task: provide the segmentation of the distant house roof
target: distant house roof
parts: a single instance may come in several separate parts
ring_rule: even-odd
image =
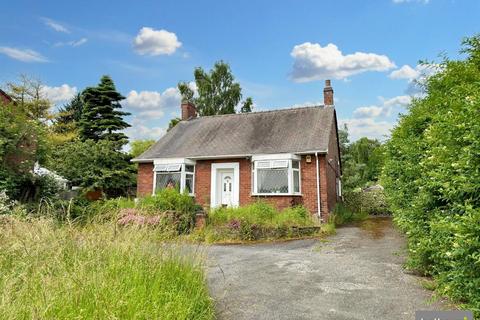
[[[145,162],[157,158],[199,158],[245,156],[257,154],[327,152],[330,134],[335,115],[334,107],[312,106],[314,107],[295,108],[269,111],[200,117],[180,122],[145,152],[132,161],[139,162]]]
[[[6,104],[7,104],[13,101],[11,97],[6,93],[4,91],[0,89],[0,102],[2,102]]]

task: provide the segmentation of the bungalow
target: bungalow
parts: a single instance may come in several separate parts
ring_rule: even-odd
[[[257,112],[198,117],[194,105],[187,103],[181,103],[182,120],[178,124],[146,151],[132,161],[138,163],[137,196],[152,194],[163,188],[176,186],[183,192],[189,192],[203,207],[234,206],[242,206],[260,199],[270,202],[280,209],[290,206],[302,204],[313,214],[317,214],[324,222],[341,197],[341,170],[336,113],[334,107],[333,90],[328,79],[324,89],[324,105]]]

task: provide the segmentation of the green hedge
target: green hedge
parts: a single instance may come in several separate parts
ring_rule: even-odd
[[[440,293],[446,294],[480,316],[480,50],[480,36],[465,40],[463,52],[468,55],[464,61],[445,60],[441,63],[435,75],[428,78],[425,84],[426,97],[419,99],[415,99],[392,133],[392,137],[386,146],[385,164],[382,180],[390,206],[394,213],[395,221],[408,235],[409,267],[420,270],[426,274],[433,275],[437,282]]]

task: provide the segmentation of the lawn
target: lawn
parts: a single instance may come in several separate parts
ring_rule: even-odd
[[[176,253],[175,246],[162,246],[162,235],[156,229],[127,227],[119,228],[113,223],[92,223],[82,226],[59,224],[50,219],[40,219],[25,220],[4,216],[0,220],[0,313],[4,319],[183,319],[213,319],[214,315],[213,303],[209,296],[202,267],[203,257],[199,255],[181,254]]]

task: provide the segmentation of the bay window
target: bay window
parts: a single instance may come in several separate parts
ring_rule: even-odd
[[[271,160],[265,159],[267,160],[253,160],[253,194],[262,195],[279,195],[300,194],[300,161],[295,159],[287,159]]]
[[[156,164],[154,167],[154,193],[166,188],[174,188],[181,192],[186,192],[192,196],[194,192],[194,165],[185,164],[179,163],[173,164]]]

